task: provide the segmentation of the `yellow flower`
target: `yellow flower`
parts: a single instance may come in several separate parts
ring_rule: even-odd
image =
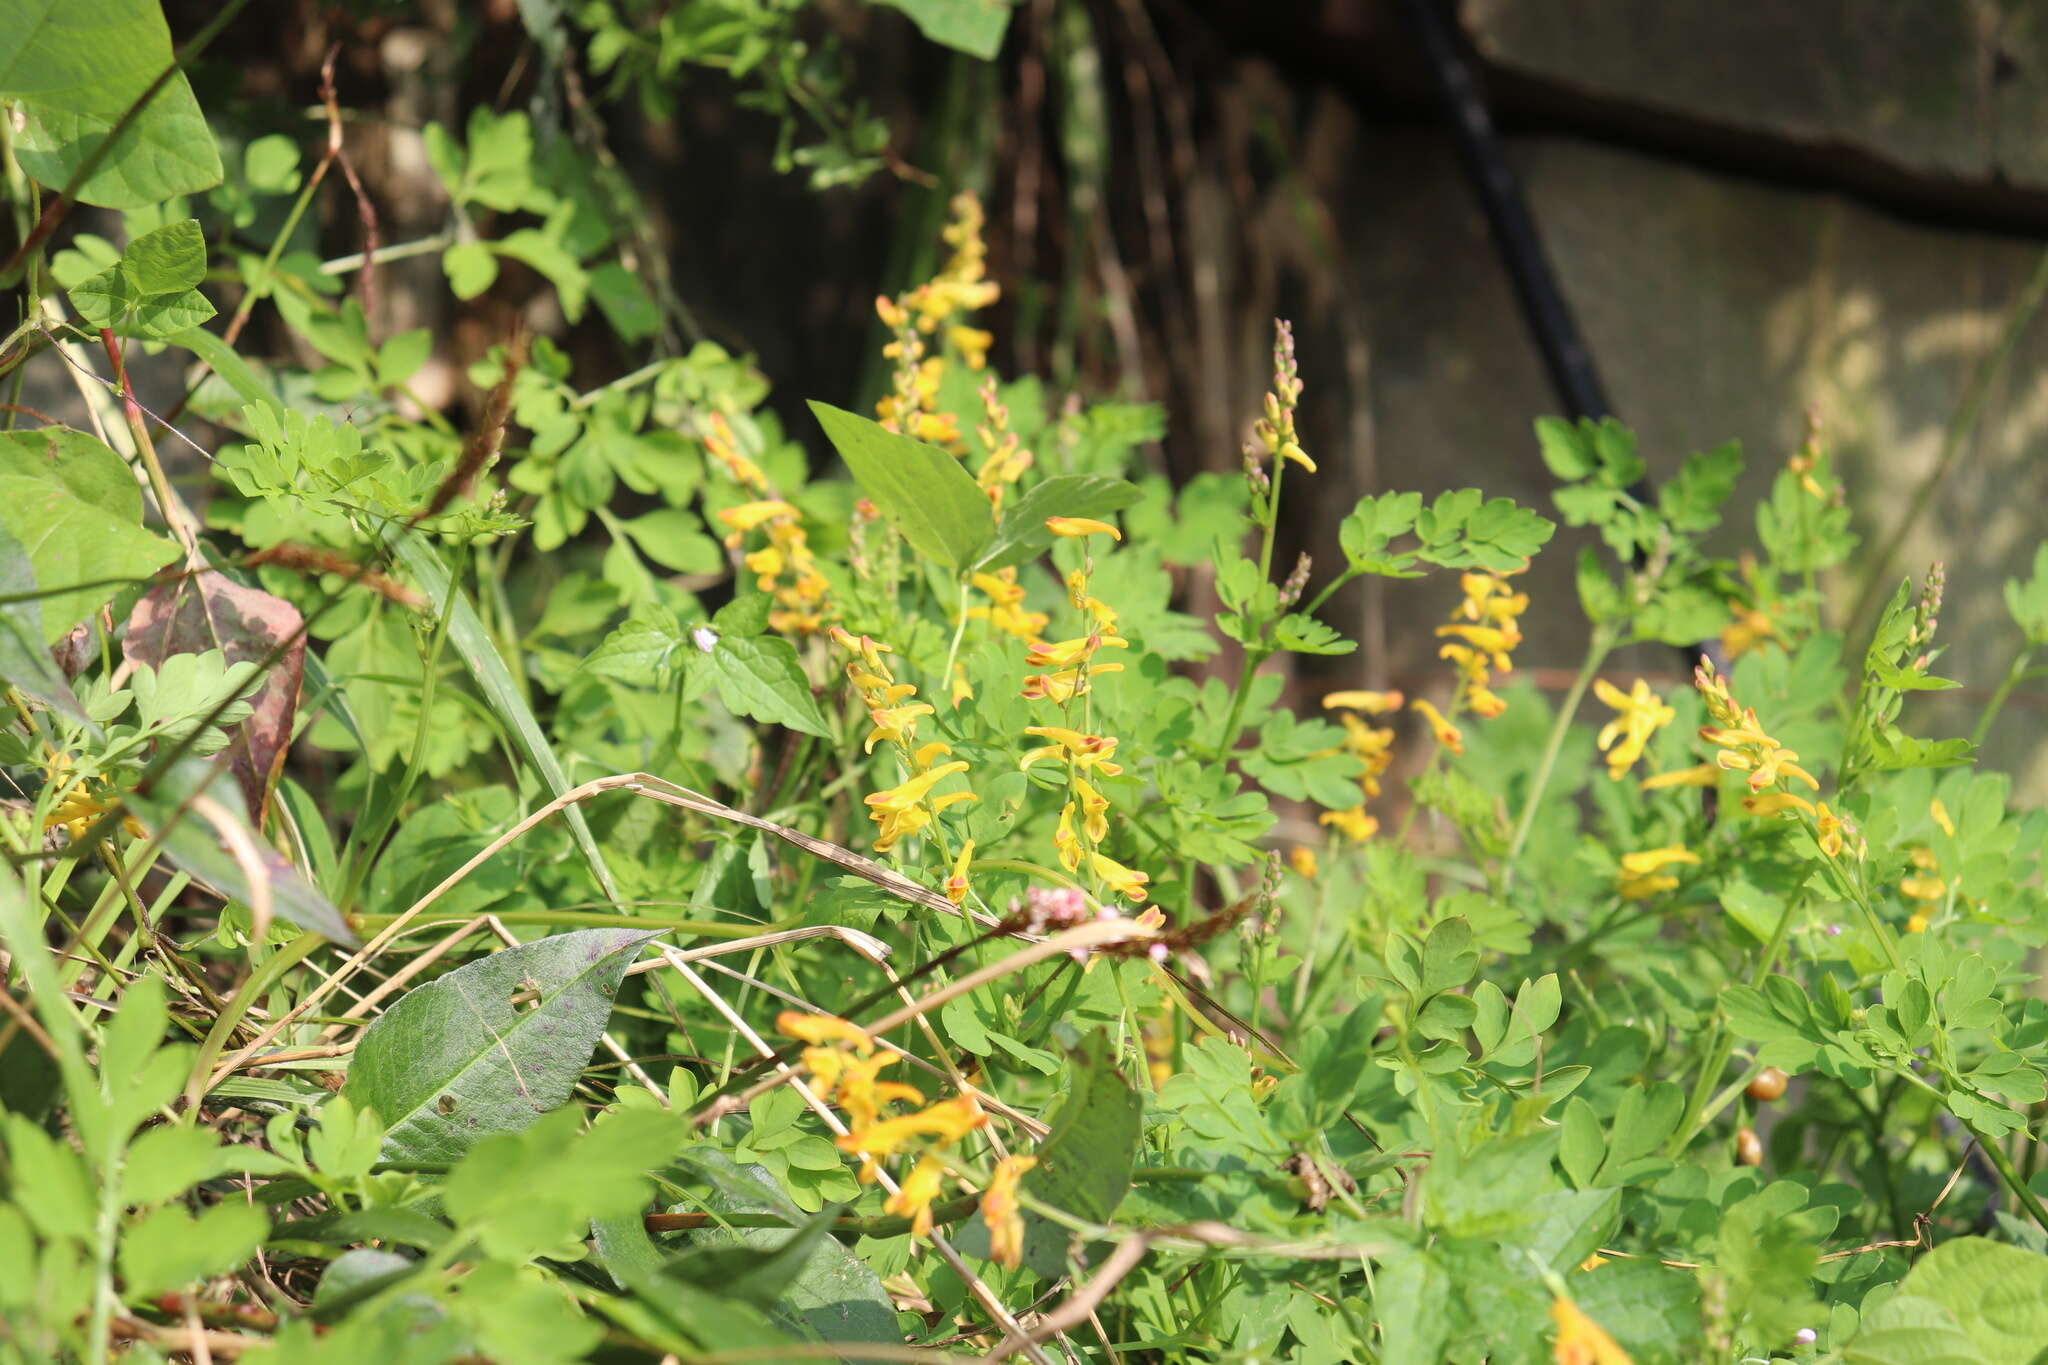
[[[952,704],[957,708],[960,702],[974,698],[974,691],[966,676],[964,666],[956,662],[949,686],[949,694]]]
[[[1777,640],[1774,624],[1768,615],[1753,608],[1737,606],[1735,617],[1720,633],[1719,638],[1727,656],[1731,661],[1767,642]]]
[[[1580,1264],[1578,1268],[1582,1271],[1590,1271],[1610,1262],[1610,1258],[1596,1252],[1588,1255]]]
[[[948,329],[948,337],[960,352],[964,361],[970,370],[981,371],[986,367],[987,353],[994,340],[992,332],[963,325],[956,325]]]
[[[1310,473],[1317,473],[1317,466],[1306,454],[1298,443],[1290,440],[1282,443],[1278,452],[1282,459],[1292,461],[1301,465]]]
[[[1399,690],[1376,691],[1364,690],[1348,690],[1326,694],[1321,701],[1324,709],[1341,708],[1363,712],[1368,715],[1380,715],[1399,710],[1406,700]]]
[[[796,517],[799,509],[782,500],[758,500],[718,511],[717,518],[739,534],[754,530],[773,518],[785,516]]]
[[[1907,932],[1916,934],[1925,932],[1931,922],[1931,916],[1925,909],[1918,911],[1909,918],[1906,927]]]
[[[1128,648],[1128,642],[1116,636],[1093,633],[1089,635],[1056,642],[1034,641],[1027,652],[1026,663],[1032,666],[1065,669],[1087,662],[1100,648]]]
[[[969,888],[968,872],[976,842],[970,839],[965,841],[954,863],[944,887],[944,893],[949,901],[956,906],[963,905]]]
[[[874,727],[866,739],[863,749],[871,754],[877,742],[907,743],[914,735],[917,719],[922,716],[935,714],[935,708],[927,703],[919,702],[901,705],[875,707],[868,712]]]
[[[901,839],[915,834],[929,824],[934,813],[954,803],[976,799],[971,792],[956,792],[927,800],[932,787],[949,774],[967,771],[967,763],[955,760],[932,768],[907,780],[896,787],[869,795],[864,800],[871,808],[870,818],[882,827],[873,847],[879,852],[887,852]]]
[[[1781,780],[1796,778],[1818,791],[1818,779],[1797,764],[1798,753],[1785,748],[1763,731],[1754,711],[1738,706],[1726,681],[1704,657],[1695,669],[1695,684],[1715,725],[1700,727],[1699,737],[1720,749],[1714,760],[1721,769],[1748,773],[1747,783],[1753,795]]]
[[[724,467],[733,479],[753,491],[766,494],[769,487],[765,475],[754,462],[738,451],[736,438],[724,414],[714,412],[709,419],[709,430],[702,440],[707,453]]]
[[[1097,534],[1107,534],[1120,541],[1121,533],[1114,525],[1090,518],[1053,516],[1045,519],[1046,527],[1056,535],[1064,537],[1084,537]]]
[[[1598,733],[1597,746],[1606,753],[1610,779],[1619,780],[1642,755],[1645,745],[1658,729],[1674,720],[1677,712],[1652,691],[1645,680],[1638,678],[1626,695],[1604,679],[1595,679],[1594,690],[1600,700],[1619,714]]]
[[[1900,892],[1909,899],[1926,902],[1937,902],[1946,897],[1947,885],[1940,877],[1927,875],[1913,875],[1902,879],[1899,885]]]
[[[1454,754],[1463,754],[1462,733],[1427,699],[1417,698],[1409,703],[1409,708],[1422,714],[1428,724],[1437,743]]]
[[[1812,803],[1794,794],[1782,792],[1775,792],[1764,795],[1745,797],[1742,802],[1745,812],[1755,816],[1766,817],[1792,810],[1814,815],[1816,808]]]
[[[1346,837],[1355,842],[1364,842],[1372,838],[1380,828],[1380,821],[1367,813],[1362,804],[1346,810],[1324,812],[1318,816],[1319,823],[1334,827]]]
[[[1662,871],[1665,867],[1677,864],[1697,865],[1701,859],[1681,845],[1671,845],[1660,848],[1625,854],[1620,858],[1621,872],[1617,880],[1617,891],[1624,899],[1645,899],[1652,895],[1674,889],[1679,885],[1678,879]]]
[[[1141,902],[1147,899],[1148,874],[1131,869],[1100,853],[1090,853],[1089,859],[1096,875],[1104,884],[1133,902]]]
[[[863,1056],[870,1054],[874,1046],[871,1036],[857,1025],[835,1016],[784,1010],[777,1016],[777,1030],[783,1034],[816,1045],[836,1041],[851,1044]]]
[[[1831,858],[1839,857],[1843,851],[1845,820],[1831,811],[1825,802],[1818,804],[1815,812],[1817,825],[1816,837],[1818,845],[1823,854]]]
[[[1080,799],[1080,807],[1083,819],[1083,833],[1090,843],[1099,843],[1107,838],[1109,802],[1083,778],[1075,777],[1073,781],[1074,788]]]
[[[1306,879],[1313,880],[1318,874],[1319,869],[1317,853],[1314,848],[1306,845],[1295,845],[1290,849],[1289,856],[1290,863],[1296,873]]]
[[[1019,766],[1026,769],[1042,759],[1061,759],[1076,771],[1098,771],[1107,776],[1118,776],[1124,769],[1112,760],[1119,742],[1117,738],[1084,734],[1068,728],[1051,726],[1031,726],[1024,733],[1052,740],[1052,744],[1027,750],[1020,759]]]
[[[915,1113],[881,1121],[836,1138],[835,1143],[842,1151],[869,1156],[886,1156],[894,1153],[905,1143],[920,1137],[931,1137],[943,1143],[953,1142],[988,1123],[987,1117],[970,1096],[956,1096]]]
[[[1123,671],[1122,663],[1092,664],[1085,673],[1078,668],[1066,668],[1050,674],[1036,674],[1025,677],[1021,694],[1028,699],[1045,699],[1062,704],[1091,690],[1093,678],[1100,675]]]
[[[1051,622],[1045,613],[1026,611],[1022,605],[1027,593],[1016,581],[1017,567],[1011,566],[992,574],[976,572],[971,579],[972,584],[991,599],[991,605],[970,608],[966,614],[969,619],[983,619],[1006,634],[1028,641],[1034,640]]]
[[[1717,785],[1719,769],[1713,765],[1704,764],[1670,771],[1643,779],[1639,784],[1639,789],[1645,791],[1656,790],[1679,786],[1710,787]]]
[[[1949,837],[1955,837],[1956,830],[1952,820],[1944,804],[1938,797],[1930,801],[1929,813],[1935,824]]]
[[[1078,870],[1083,850],[1073,830],[1074,803],[1070,801],[1064,805],[1054,836],[1054,843],[1060,863],[1071,873]]]
[[[1554,1365],[1633,1365],[1631,1358],[1608,1333],[1582,1311],[1571,1298],[1560,1294],[1555,1297],[1551,1311],[1557,1330],[1553,1351]]]
[[[1012,1155],[999,1161],[983,1195],[981,1210],[990,1235],[990,1258],[1009,1269],[1016,1269],[1021,1262],[1024,1229],[1017,1198],[1017,1190],[1022,1176],[1038,1164],[1036,1156]]]
[[[914,1239],[929,1236],[933,1223],[930,1205],[941,1191],[945,1170],[944,1165],[929,1152],[920,1157],[909,1175],[901,1182],[898,1192],[890,1197],[883,1205],[885,1213],[912,1219],[910,1234]]]

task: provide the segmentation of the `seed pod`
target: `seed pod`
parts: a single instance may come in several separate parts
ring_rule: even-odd
[[[1763,1152],[1760,1140],[1754,1130],[1744,1126],[1737,1132],[1736,1143],[1737,1159],[1740,1165],[1753,1167],[1760,1166],[1763,1160]]]
[[[1776,1067],[1767,1067],[1751,1080],[1746,1089],[1746,1094],[1751,1100],[1761,1103],[1773,1102],[1782,1097],[1786,1091],[1788,1080],[1787,1073]]]

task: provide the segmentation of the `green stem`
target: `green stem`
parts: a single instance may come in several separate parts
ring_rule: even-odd
[[[1512,888],[1518,859],[1530,836],[1535,818],[1575,714],[1600,667],[1614,646],[1613,632],[1607,626],[1595,626],[1585,658],[1566,695],[1555,718],[1531,786],[1503,861],[1502,887],[1504,891]]]
[[[1971,736],[1972,746],[1981,746],[1986,738],[1993,723],[2014,688],[2025,675],[2033,651],[2031,643],[2019,651],[1989,700]]]
[[[2048,1208],[2019,1175],[2000,1142],[1979,1136],[1979,1144],[2019,1203],[2023,1205],[2039,1226],[2048,1229]]]
[[[1729,1036],[1725,1021],[1717,1012],[1702,1067],[1680,1122],[1666,1148],[1666,1157],[1675,1158],[1688,1148],[1706,1121],[1709,1101],[1733,1050],[1733,1039]],[[1760,989],[1788,938],[1793,921],[1804,905],[1804,898],[1796,897],[1788,900],[1776,926],[1752,970],[1748,983],[1751,989]]]

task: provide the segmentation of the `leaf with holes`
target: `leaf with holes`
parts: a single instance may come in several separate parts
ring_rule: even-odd
[[[475,961],[407,994],[367,1029],[354,1055],[344,1092],[356,1105],[371,1107],[389,1123],[382,1150],[384,1160],[457,1160],[483,1137],[523,1130],[565,1102],[610,1018],[613,996],[637,950],[658,933],[604,928],[553,936]]]

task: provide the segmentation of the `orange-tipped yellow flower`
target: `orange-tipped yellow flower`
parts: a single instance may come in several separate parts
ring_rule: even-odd
[[[1108,837],[1108,818],[1109,802],[1087,781],[1077,776],[1073,780],[1074,789],[1079,801],[1084,835],[1091,844],[1098,844]]]
[[[1068,728],[1053,726],[1026,727],[1025,734],[1052,740],[1051,744],[1027,750],[1020,758],[1019,767],[1027,769],[1041,760],[1061,759],[1076,771],[1098,771],[1106,776],[1116,776],[1123,772],[1122,766],[1112,761],[1119,742],[1117,738],[1085,734]]]
[[[1955,838],[1956,828],[1945,805],[1938,797],[1930,801],[1929,810],[1930,816],[1936,825],[1950,838]]]
[[[896,787],[869,795],[864,800],[871,809],[870,818],[882,827],[874,845],[877,851],[886,852],[902,839],[915,834],[929,824],[933,814],[952,804],[976,799],[971,792],[957,792],[930,798],[931,788],[952,773],[966,771],[968,764],[957,760],[936,766],[903,782]]]
[[[963,904],[969,889],[968,873],[975,846],[975,840],[970,839],[965,841],[955,861],[944,887],[944,894],[955,907]]]
[[[918,702],[870,708],[869,713],[873,728],[864,742],[864,751],[871,753],[878,742],[906,743],[914,734],[918,718],[936,714],[936,709],[928,703]]]
[[[1554,1365],[1633,1365],[1631,1358],[1608,1333],[1582,1311],[1571,1298],[1560,1294],[1554,1298],[1551,1313],[1557,1332],[1553,1348]]]
[[[884,1212],[912,1219],[911,1236],[920,1239],[929,1235],[933,1224],[931,1205],[941,1191],[945,1172],[944,1164],[927,1152],[919,1158],[909,1175],[904,1178],[897,1192],[884,1203]]]
[[[1801,812],[1810,815],[1815,813],[1815,806],[1798,795],[1784,792],[1774,792],[1765,795],[1746,797],[1742,802],[1745,812],[1754,816],[1767,817],[1791,811]]]
[[[1021,1263],[1024,1228],[1016,1193],[1022,1176],[1038,1164],[1036,1156],[1012,1155],[999,1162],[983,1195],[981,1210],[990,1235],[990,1258],[1007,1268],[1015,1270]]]
[[[889,1156],[912,1140],[926,1136],[947,1144],[987,1124],[987,1116],[970,1096],[956,1096],[915,1113],[881,1121],[836,1138],[835,1143],[842,1151],[873,1157]]]
[[[1844,849],[1846,824],[1844,818],[1830,810],[1827,804],[1823,802],[1816,807],[1816,837],[1818,845],[1823,854],[1831,858],[1840,856]]]
[[[1464,750],[1462,734],[1428,699],[1418,698],[1409,703],[1409,708],[1421,714],[1427,723],[1437,743],[1454,754],[1462,754]]]
[[[1120,531],[1111,524],[1091,518],[1054,516],[1046,518],[1045,525],[1053,534],[1063,537],[1077,538],[1098,534],[1106,534],[1119,541],[1122,537]]]
[[[1090,853],[1089,860],[1096,875],[1115,892],[1134,902],[1141,902],[1147,899],[1148,874],[1127,867],[1100,853]]]
[[[1294,845],[1289,852],[1289,861],[1296,874],[1306,879],[1313,880],[1319,873],[1319,862],[1316,850],[1312,847],[1305,845]]]
[[[1091,691],[1093,677],[1123,671],[1121,663],[1096,664],[1089,665],[1085,672],[1077,667],[1065,668],[1053,673],[1028,675],[1024,680],[1021,692],[1026,699],[1043,699],[1062,704]]]

